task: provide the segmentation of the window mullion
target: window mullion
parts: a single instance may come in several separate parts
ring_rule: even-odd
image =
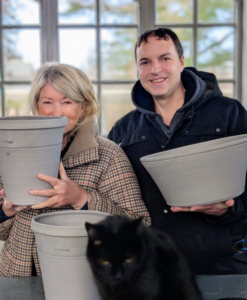
[[[153,29],[155,26],[154,27],[155,21],[155,0],[139,0],[140,10],[140,22],[139,31],[138,35],[142,34],[145,30]]]
[[[57,21],[57,0],[42,0],[41,5],[42,5],[41,14],[41,33],[42,41],[41,45],[42,49],[42,61],[43,63],[47,61],[57,61],[58,59],[58,54]]]

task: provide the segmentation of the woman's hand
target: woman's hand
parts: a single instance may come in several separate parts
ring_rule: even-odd
[[[171,207],[171,211],[176,212],[199,212],[211,215],[220,216],[226,213],[229,209],[231,207],[234,205],[234,200],[232,199],[231,199],[218,203],[214,204],[197,206],[187,207]]]
[[[8,202],[6,201],[6,197],[4,189],[2,189],[1,191],[0,189],[0,194],[3,198],[4,200],[2,204],[2,210],[3,210],[5,215],[8,217],[14,216],[16,213],[17,212],[28,209],[31,207],[29,206],[17,206],[12,203],[13,202]]]
[[[62,206],[69,205],[78,210],[79,210],[86,204],[88,197],[87,192],[83,189],[76,183],[68,178],[62,163],[60,161],[59,169],[60,179],[50,176],[43,174],[38,174],[38,179],[45,181],[49,183],[53,186],[53,189],[41,190],[31,190],[29,193],[33,195],[45,196],[50,197],[47,201],[30,207],[34,209],[39,209],[47,207],[57,208]]]

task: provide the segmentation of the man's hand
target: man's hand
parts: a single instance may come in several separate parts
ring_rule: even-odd
[[[30,206],[17,206],[12,203],[13,202],[8,202],[6,201],[6,197],[4,189],[2,189],[1,191],[0,189],[0,194],[3,198],[4,200],[2,206],[2,210],[3,210],[5,215],[8,217],[14,216],[16,213],[17,212],[28,209],[30,209]]]
[[[232,199],[231,199],[218,203],[214,204],[197,206],[187,207],[171,207],[171,211],[176,212],[199,212],[211,215],[220,216],[226,213],[229,209],[231,207],[234,205],[234,200]]]
[[[68,178],[62,163],[60,161],[59,169],[60,179],[50,176],[43,174],[38,174],[38,179],[45,181],[49,183],[53,186],[53,189],[41,190],[31,190],[29,193],[33,195],[45,196],[50,197],[47,201],[30,207],[34,209],[39,209],[47,207],[57,208],[62,206],[69,205],[78,210],[82,208],[87,201],[88,197],[87,192],[83,189],[76,183]]]

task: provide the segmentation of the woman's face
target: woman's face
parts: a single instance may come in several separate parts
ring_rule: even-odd
[[[70,132],[74,129],[78,122],[78,121],[82,116],[86,106],[86,101],[82,104],[73,102],[73,101],[67,98],[62,94],[55,89],[49,82],[41,89],[39,99],[37,104],[39,115],[50,116],[63,116],[67,117],[68,123],[65,127],[64,131],[64,135]]]

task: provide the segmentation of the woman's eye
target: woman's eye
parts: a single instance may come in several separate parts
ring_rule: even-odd
[[[64,101],[63,104],[67,104],[65,105],[70,104],[73,102],[71,101]]]
[[[134,260],[131,258],[126,258],[125,261],[126,263],[130,263]]]

